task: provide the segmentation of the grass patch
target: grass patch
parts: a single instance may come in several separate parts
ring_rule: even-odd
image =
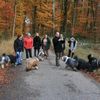
[[[100,59],[100,44],[86,43],[88,42],[84,43],[86,42],[82,43],[79,41],[78,40],[78,44],[76,45],[78,45],[75,51],[75,55],[76,55],[81,58],[86,59],[87,59],[87,55],[89,54],[93,54],[93,56],[99,59]],[[65,53],[68,54],[68,49],[69,47],[67,41],[66,44],[66,48]]]
[[[2,55],[4,53],[9,54],[13,54],[14,52],[13,46],[14,40],[15,39],[10,39],[12,40],[5,40],[1,41],[0,46],[0,55]]]

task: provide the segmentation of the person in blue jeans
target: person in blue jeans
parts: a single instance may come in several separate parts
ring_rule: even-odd
[[[24,46],[23,45],[23,39],[21,35],[18,35],[14,42],[14,48],[16,55],[16,63],[14,64],[19,65],[23,64],[22,63],[22,54]]]

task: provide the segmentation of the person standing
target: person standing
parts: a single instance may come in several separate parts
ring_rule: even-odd
[[[68,40],[69,46],[68,57],[73,57],[74,56],[74,52],[75,52],[77,46],[77,42],[73,36],[72,36],[69,41]]]
[[[36,32],[36,37],[35,35],[33,42],[34,40],[34,56],[38,56],[38,55],[40,51],[41,43],[41,39],[38,32],[37,34]]]
[[[60,66],[59,60],[60,60],[62,49],[62,45],[60,37],[60,33],[58,32],[56,32],[55,37],[53,39],[53,44],[56,57],[56,66]]]
[[[18,35],[14,42],[14,49],[16,56],[16,63],[14,64],[19,65],[23,64],[22,63],[22,57],[23,47],[24,49],[23,44],[23,40],[21,35]]]
[[[49,56],[48,51],[50,48],[51,42],[48,36],[46,35],[48,34],[45,34],[43,39],[42,40],[42,45],[43,51],[46,56],[46,58]]]
[[[33,39],[30,33],[27,33],[24,38],[24,46],[26,53],[26,58],[32,58],[32,53],[33,43]]]

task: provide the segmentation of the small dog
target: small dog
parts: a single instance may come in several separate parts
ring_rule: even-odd
[[[63,60],[67,66],[65,67],[71,67],[73,69],[71,70],[77,71],[78,62],[74,59],[70,57],[66,56],[63,56],[62,58],[62,62]]]
[[[46,56],[47,58],[47,55],[42,51],[44,50],[41,50],[38,55],[38,57],[39,61],[43,61]]]
[[[26,67],[26,71],[35,70],[39,69],[38,68],[39,60],[38,58],[29,58],[26,60],[27,66]]]

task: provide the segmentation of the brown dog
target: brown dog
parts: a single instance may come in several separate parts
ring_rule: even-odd
[[[29,58],[26,60],[27,66],[26,67],[26,71],[35,70],[39,69],[38,68],[39,60],[38,58]]]

